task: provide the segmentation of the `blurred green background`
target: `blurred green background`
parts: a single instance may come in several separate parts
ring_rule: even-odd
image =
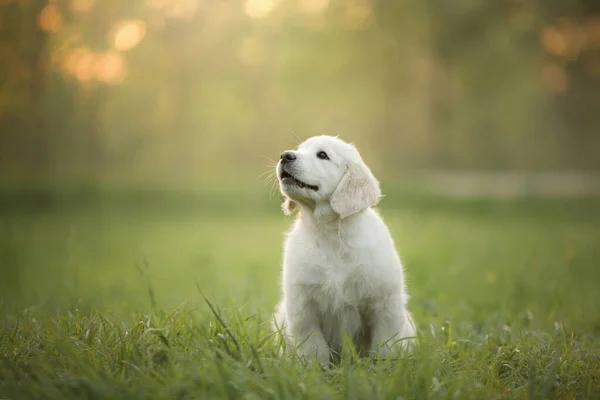
[[[530,264],[529,251],[538,251],[537,266],[552,258],[557,286],[568,269],[561,263],[583,246],[583,269],[572,279],[591,277],[597,231],[590,226],[597,218],[598,174],[600,167],[600,4],[594,0],[425,1],[421,0],[0,0],[0,280],[5,300],[25,305],[85,301],[95,304],[147,304],[150,287],[159,304],[174,304],[197,296],[196,282],[237,304],[247,299],[265,312],[276,302],[282,233],[291,222],[279,215],[278,194],[267,178],[281,151],[314,134],[333,134],[356,143],[383,186],[386,197],[381,205],[409,265],[428,265],[421,273],[439,280],[416,281],[415,298],[424,300],[436,286],[453,292],[450,265],[461,262],[444,252],[452,235],[459,241],[456,257],[470,248],[480,229],[492,238],[515,237],[518,225],[542,242],[529,248],[529,241],[477,245],[478,260],[465,260],[464,275],[456,275],[456,290],[470,276],[500,281],[502,267],[486,265],[489,254],[498,252],[515,277]],[[500,201],[506,197],[550,197],[587,195],[587,200]],[[533,282],[539,277],[530,271],[524,282]],[[481,287],[469,293],[481,300]],[[542,252],[551,245],[559,255]],[[438,258],[426,260],[433,247]],[[543,224],[557,224],[549,234]],[[514,255],[511,247],[526,246]],[[517,225],[502,225],[503,217]]]
[[[251,179],[264,171],[265,156],[273,158],[299,138],[328,133],[356,142],[380,177],[394,179],[400,171],[431,169],[540,170],[599,170],[600,164],[600,7],[595,0],[500,0],[496,1],[372,0],[0,0],[0,178],[4,181],[58,183],[110,182],[195,185],[227,179]]]

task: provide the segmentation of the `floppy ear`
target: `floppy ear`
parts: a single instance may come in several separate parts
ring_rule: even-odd
[[[285,215],[291,215],[297,208],[297,203],[286,197],[283,203],[282,204],[282,209]]]
[[[347,165],[345,173],[333,194],[330,200],[330,204],[333,210],[343,219],[358,212],[362,211],[378,203],[381,197],[381,193],[379,183],[373,175],[369,168],[361,161],[359,162],[352,162]]]

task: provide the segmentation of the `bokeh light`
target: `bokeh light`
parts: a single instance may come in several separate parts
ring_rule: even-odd
[[[120,21],[116,26],[114,32],[114,49],[121,51],[127,51],[132,49],[140,43],[146,34],[146,25],[144,21],[138,20]]]
[[[127,63],[123,55],[117,52],[109,52],[99,56],[95,66],[95,75],[96,79],[102,82],[110,84],[118,84],[124,81],[127,71]]]
[[[98,57],[95,53],[89,51],[81,54],[79,58],[75,67],[75,74],[77,79],[82,82],[86,82],[91,80],[95,74],[95,69]]]
[[[568,48],[567,41],[563,34],[557,27],[553,26],[547,26],[542,29],[541,34],[541,41],[543,46],[545,50],[551,54],[559,56],[566,56]]]
[[[69,73],[76,76],[79,65],[82,59],[92,52],[86,47],[78,47],[71,52],[65,57],[64,62],[64,69]]]
[[[263,18],[273,11],[277,4],[279,0],[246,0],[245,2],[244,11],[250,18],[257,19]]]
[[[121,144],[136,140],[139,131],[147,132],[147,145],[136,147],[135,156],[147,162],[135,164],[140,174],[181,177],[177,164],[194,165],[189,175],[200,180],[207,176],[203,169],[224,163],[216,154],[225,147],[239,147],[237,160],[252,158],[244,150],[259,132],[314,132],[343,134],[353,140],[368,138],[370,145],[366,151],[378,154],[375,163],[408,166],[501,167],[537,168],[546,165],[596,165],[595,157],[572,157],[577,151],[591,149],[600,124],[591,106],[600,92],[600,15],[596,12],[557,11],[549,4],[536,6],[528,1],[500,1],[494,9],[488,3],[468,1],[436,7],[416,0],[389,3],[370,0],[245,0],[233,1],[187,0],[144,0],[133,2],[113,0],[41,0],[34,2],[3,2],[0,24],[4,38],[21,37],[20,26],[34,25],[38,31],[0,45],[0,55],[6,64],[0,70],[7,82],[0,90],[8,109],[26,111],[30,97],[58,97],[68,104],[71,90],[83,82],[87,96],[112,112],[99,112],[99,137],[122,135]],[[522,156],[517,142],[539,143],[530,127],[540,131],[560,130],[539,148],[537,158]],[[286,140],[285,134],[275,140],[265,140],[259,151],[273,155]],[[153,157],[163,158],[162,151],[182,160],[166,162],[157,174]],[[67,144],[52,150],[58,154],[47,159],[66,160]],[[195,140],[201,136],[200,157],[184,143]],[[4,17],[17,9],[25,25]],[[173,141],[157,144],[165,131],[174,132]],[[156,123],[149,124],[140,110],[151,110]],[[236,163],[224,165],[222,170],[234,174]],[[479,137],[482,132],[490,132],[488,146]],[[488,157],[480,156],[491,149],[498,153]],[[567,155],[563,147],[566,142],[573,148]],[[37,89],[24,90],[28,83]],[[64,134],[72,139],[77,133]]]
[[[57,33],[61,29],[62,25],[62,16],[59,9],[55,4],[49,4],[44,7],[39,16],[39,25],[41,29],[47,32],[53,33]]]

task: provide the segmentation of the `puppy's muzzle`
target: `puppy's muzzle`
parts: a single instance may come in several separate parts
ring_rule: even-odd
[[[299,187],[303,189],[307,188],[314,191],[318,191],[319,187],[315,185],[311,185],[302,181],[298,179],[293,175],[294,169],[293,164],[297,157],[292,151],[286,151],[281,154],[280,159],[279,177],[282,184],[287,185],[294,185]]]

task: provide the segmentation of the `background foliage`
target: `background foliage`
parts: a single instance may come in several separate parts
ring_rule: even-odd
[[[295,138],[321,133],[337,134],[357,142],[382,174],[417,168],[552,170],[600,168],[596,150],[600,145],[600,7],[595,0],[416,1],[354,0],[135,0],[1,0],[0,9],[0,169],[3,180],[84,181],[100,180],[201,181],[210,175],[263,172],[264,154],[274,158],[284,148],[292,147]]]

